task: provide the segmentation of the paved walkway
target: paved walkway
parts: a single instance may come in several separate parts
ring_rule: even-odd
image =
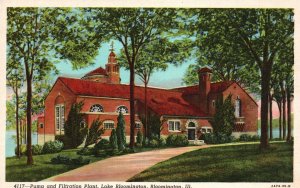
[[[194,146],[177,148],[173,148],[137,153],[125,155],[121,156],[113,157],[96,162],[90,164],[67,172],[44,180],[45,181],[121,181],[125,181],[137,174],[154,165],[160,162],[181,154],[187,152],[201,148],[205,148],[210,146],[204,145],[202,146]]]

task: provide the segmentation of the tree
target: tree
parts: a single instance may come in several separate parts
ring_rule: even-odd
[[[151,42],[141,48],[139,53],[136,59],[135,66],[134,70],[136,74],[144,84],[144,112],[145,116],[144,127],[144,134],[147,139],[149,137],[148,118],[148,103],[147,99],[148,97],[147,90],[148,84],[153,73],[160,70],[165,71],[169,64],[177,65],[182,64],[184,60],[188,58],[190,54],[189,51],[185,50],[189,44],[189,40],[175,40],[171,42],[165,39],[158,39]],[[129,65],[126,59],[125,50],[123,49],[121,53],[119,62],[121,66],[128,70],[130,69]]]
[[[87,134],[84,147],[85,148],[92,144],[95,144],[97,140],[99,140],[101,136],[104,132],[104,128],[100,126],[102,126],[102,122],[98,119],[94,120],[93,121],[90,128],[87,129]]]
[[[9,53],[16,54],[20,59],[19,63],[23,65],[26,79],[26,87],[27,97],[26,101],[27,107],[26,111],[27,121],[27,164],[29,165],[33,164],[31,145],[31,126],[32,104],[32,84],[36,77],[38,82],[55,69],[54,62],[59,59],[65,59],[72,63],[73,68],[79,68],[91,62],[91,57],[96,55],[97,53],[94,48],[99,46],[101,39],[101,31],[96,34],[85,33],[87,30],[94,27],[86,24],[85,17],[81,17],[75,9],[53,8],[8,8],[7,13],[7,44],[9,51]]]
[[[220,98],[216,101],[216,111],[211,122],[214,132],[214,133],[219,134],[224,134],[228,136],[230,136],[232,133],[234,126],[235,119],[234,110],[235,112],[234,107],[232,103],[232,95],[228,95],[224,101],[222,100],[224,99]]]
[[[261,104],[261,139],[260,148],[265,150],[268,146],[268,99],[271,74],[274,60],[278,53],[286,44],[290,44],[293,40],[294,27],[293,20],[293,11],[290,9],[213,9],[202,9],[200,10],[195,10],[192,14],[196,15],[192,18],[191,23],[194,19],[193,29],[196,34],[203,32],[206,36],[206,41],[210,41],[208,44],[222,39],[222,44],[227,43],[233,46],[232,49],[240,49],[244,53],[239,54],[245,58],[242,59],[252,59],[249,63],[258,67],[260,72]]]
[[[118,141],[117,134],[115,129],[112,129],[110,138],[109,139],[111,147],[116,150],[118,149]]]
[[[118,149],[121,151],[123,151],[125,147],[126,143],[126,139],[125,126],[125,122],[123,114],[120,111],[117,119],[117,126],[116,130],[117,136]]]
[[[65,147],[76,148],[83,143],[85,136],[86,138],[87,132],[87,126],[82,123],[84,121],[83,114],[80,113],[84,104],[82,101],[78,103],[75,103],[72,105],[68,115],[68,118],[66,122],[64,127],[65,133],[64,138],[65,136],[65,143],[63,143],[67,146]],[[90,142],[89,139],[88,142]]]
[[[19,62],[20,58],[16,53],[10,52],[8,55],[7,71],[6,74],[7,86],[8,86],[12,89],[15,96],[15,114],[16,138],[16,142],[17,148],[16,146],[17,156],[19,159],[21,155],[20,150],[20,140],[19,121],[19,116],[20,96],[20,91],[22,87],[25,80],[24,79],[24,72],[23,68]]]
[[[156,40],[166,37],[165,34],[173,28],[177,23],[173,21],[176,19],[176,10],[168,9],[139,8],[138,8],[118,8],[114,9],[87,9],[87,15],[97,29],[94,30],[107,30],[107,35],[113,39],[119,41],[122,45],[127,62],[129,66],[130,74],[130,147],[133,148],[134,144],[135,115],[134,98],[135,64],[139,55],[141,48],[150,42]]]
[[[199,84],[198,71],[201,67],[208,66],[212,69],[214,76],[212,81],[228,81],[232,80],[238,82],[242,86],[252,92],[257,93],[259,92],[259,75],[256,67],[252,66],[251,59],[245,57],[245,51],[242,51],[241,44],[237,44],[233,45],[226,40],[228,39],[222,36],[217,40],[208,40],[210,36],[210,33],[204,32],[199,32],[195,34],[193,30],[192,30],[190,35],[196,35],[196,39],[192,45],[190,45],[190,50],[195,50],[194,57],[197,63],[189,65],[188,69],[187,69],[183,79],[183,83],[187,85],[192,85]]]

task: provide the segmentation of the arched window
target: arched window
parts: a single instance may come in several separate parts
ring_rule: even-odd
[[[99,104],[95,104],[91,106],[90,111],[91,112],[103,112],[103,107]]]
[[[241,117],[241,101],[238,96],[237,99],[235,101],[235,117]]]
[[[122,105],[123,106],[119,106],[117,109],[117,113],[121,112],[122,114],[127,113],[128,113],[128,108],[127,107]]]

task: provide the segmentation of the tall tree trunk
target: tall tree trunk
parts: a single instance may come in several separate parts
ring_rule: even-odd
[[[283,88],[283,84],[281,85],[283,104],[282,102],[283,108],[282,112],[283,114],[283,138],[285,141],[286,137],[286,92],[284,86]]]
[[[130,148],[134,148],[135,137],[134,133],[135,123],[135,107],[134,90],[134,64],[133,60],[130,64],[130,142],[129,146]]]
[[[149,132],[148,123],[148,111],[147,107],[148,109],[147,104],[147,81],[145,81],[144,86],[145,86],[144,91],[144,95],[145,99],[144,97],[145,102],[144,104],[145,120],[145,127],[144,125],[145,129],[145,137],[148,138],[149,138],[149,134],[148,136]]]
[[[27,108],[26,112],[27,120],[27,163],[28,165],[32,165],[33,163],[32,150],[32,146],[31,129],[31,120],[32,102],[32,87],[31,78],[27,77]]]
[[[16,91],[15,95],[16,93],[16,130],[17,146],[17,157],[20,158],[20,141],[19,136],[20,138],[19,127],[19,99],[18,92],[18,88],[17,86],[15,91]]]
[[[272,96],[270,92],[269,95],[269,117],[270,131],[270,139],[273,139],[272,128],[272,119],[273,121],[272,112]]]
[[[263,149],[267,149],[268,147],[268,106],[269,100],[268,102],[269,89],[271,73],[271,66],[270,66],[266,63],[264,63],[262,68],[261,71],[261,114],[261,133],[260,148]]]
[[[279,111],[279,122],[278,120],[279,126],[279,138],[282,139],[282,108],[281,101],[278,101],[277,103]]]
[[[291,141],[291,94],[288,88],[287,91],[287,122],[288,128],[287,137],[287,141]]]

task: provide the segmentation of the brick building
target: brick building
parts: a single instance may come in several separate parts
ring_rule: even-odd
[[[149,111],[160,117],[163,123],[163,128],[160,135],[166,136],[173,133],[180,134],[186,134],[189,140],[197,140],[202,133],[213,131],[209,121],[212,117],[215,111],[215,102],[218,97],[226,98],[231,93],[235,109],[236,120],[233,135],[237,136],[245,133],[254,135],[257,134],[257,122],[258,106],[251,96],[237,83],[232,81],[211,83],[212,71],[207,68],[203,68],[198,71],[199,77],[199,84],[197,85],[170,89],[164,89],[149,87],[147,101]],[[117,117],[120,110],[123,113],[126,124],[126,136],[129,141],[130,126],[129,107],[130,85],[120,84],[119,66],[116,59],[116,56],[113,51],[109,55],[105,69],[100,67],[88,73],[80,79],[61,77],[58,78],[52,88],[45,100],[45,104],[44,117],[38,117],[38,124],[39,144],[43,144],[45,141],[54,140],[56,135],[60,135],[64,134],[64,124],[72,104],[76,102],[84,101],[84,105],[82,111],[84,115],[84,120],[82,124],[90,125],[94,119],[99,118],[103,123],[105,130],[103,137],[109,137],[113,128],[116,128],[117,122]],[[143,127],[140,117],[144,110],[144,88],[139,86],[135,86],[135,92],[136,118],[135,131]]]

